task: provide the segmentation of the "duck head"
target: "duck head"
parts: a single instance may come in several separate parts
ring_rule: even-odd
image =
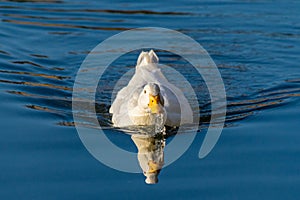
[[[145,85],[140,95],[139,102],[144,108],[149,110],[152,114],[159,114],[164,112],[163,106],[164,108],[164,100],[161,94],[160,89],[158,85],[154,83],[147,83],[149,84]]]

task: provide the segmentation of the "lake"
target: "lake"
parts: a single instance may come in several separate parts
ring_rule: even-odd
[[[299,59],[300,45],[300,2],[295,0],[281,1],[228,0],[218,1],[149,1],[145,2],[129,1],[116,1],[44,0],[5,0],[0,2],[0,99],[1,134],[0,147],[0,199],[9,199],[167,199],[299,199],[300,175],[300,124],[300,78]],[[195,70],[188,71],[183,68],[189,64],[179,56],[169,52],[157,50],[161,63],[169,66],[188,77],[197,96],[200,110],[200,127],[192,144],[180,158],[160,171],[157,184],[147,185],[143,173],[126,173],[107,167],[92,156],[82,143],[74,126],[72,111],[72,92],[76,75],[83,61],[96,45],[108,38],[123,31],[140,27],[162,27],[178,31],[189,36],[201,44],[217,65],[225,85],[227,100],[227,109],[225,125],[220,138],[213,150],[203,159],[198,158],[199,150],[207,131],[211,115],[210,98],[209,93],[202,78],[195,75]],[[126,150],[137,153],[138,149],[136,145],[139,141],[119,129],[112,127],[111,116],[108,112],[115,84],[122,75],[135,67],[136,60],[140,51],[134,51],[120,57],[111,64],[115,71],[106,71],[98,84],[96,97],[97,103],[96,108],[98,120],[106,135],[113,143]],[[149,140],[162,148],[175,139],[172,135],[163,140]],[[188,134],[180,134],[180,138],[184,141]],[[87,121],[86,125],[92,129],[96,127]]]

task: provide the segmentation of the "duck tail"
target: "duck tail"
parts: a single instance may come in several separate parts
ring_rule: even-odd
[[[148,51],[150,52],[146,52],[142,51],[139,56],[137,62],[137,66],[142,65],[146,65],[152,63],[158,63],[159,60],[157,56],[153,50]]]

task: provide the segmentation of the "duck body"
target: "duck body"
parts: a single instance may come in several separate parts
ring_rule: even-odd
[[[164,125],[171,126],[178,126],[184,123],[192,123],[193,120],[191,115],[192,111],[187,100],[181,91],[167,80],[158,66],[158,58],[152,49],[150,52],[143,52],[139,55],[134,75],[133,76],[126,87],[122,88],[118,93],[110,109],[110,113],[112,113],[112,121],[114,126],[121,127],[135,125],[153,125],[155,122],[155,117],[159,114],[163,116]]]

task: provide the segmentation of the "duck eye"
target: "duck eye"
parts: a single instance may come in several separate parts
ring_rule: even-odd
[[[144,90],[145,95],[146,94],[146,90]]]
[[[152,104],[154,101],[155,100],[152,100]]]

